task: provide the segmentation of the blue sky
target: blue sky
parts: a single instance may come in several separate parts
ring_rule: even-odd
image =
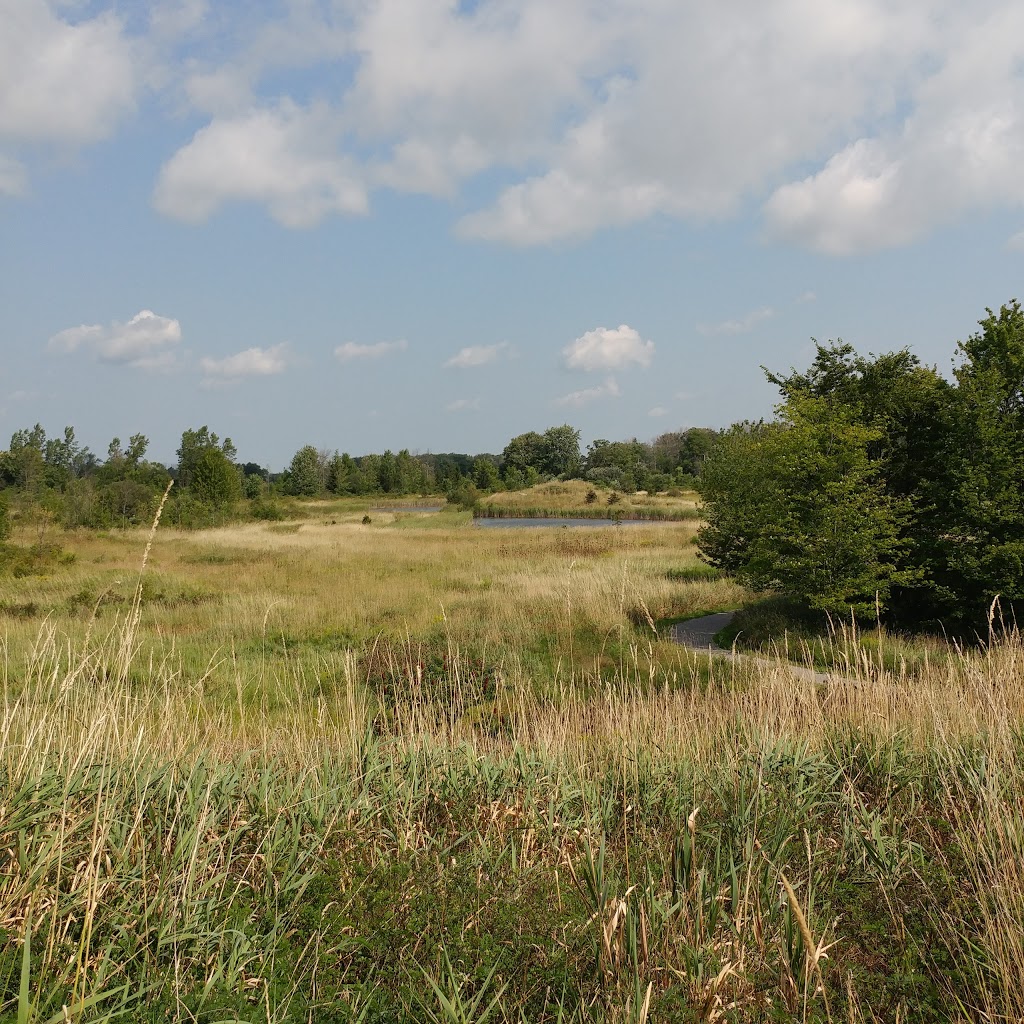
[[[942,370],[985,310],[1024,292],[1024,6],[1004,0],[740,0],[692,5],[675,0],[305,0],[254,3],[0,0],[0,440],[38,421],[55,433],[67,423],[101,456],[112,437],[146,433],[153,457],[172,462],[182,429],[204,425],[235,440],[241,457],[280,469],[302,444],[351,451],[499,451],[512,435],[569,421],[589,439],[639,437],[769,415],[776,397],[759,369],[807,365],[812,339],[841,338],[872,352],[908,345]]]

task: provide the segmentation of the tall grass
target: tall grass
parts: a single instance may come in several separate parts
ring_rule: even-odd
[[[334,543],[367,560],[373,538],[403,555],[389,569],[398,587],[413,556],[389,531],[304,527],[297,535],[225,530],[198,539],[158,538],[149,561],[165,594],[177,595],[169,569],[186,561],[222,617],[231,602],[217,588],[218,573],[229,572],[243,593],[253,574],[275,582],[281,605],[259,607],[266,591],[249,592],[267,649],[232,650],[227,625],[201,668],[176,631],[191,622],[206,628],[211,602],[148,603],[135,575],[121,585],[142,597],[101,614],[51,612],[43,622],[13,622],[3,647],[0,716],[0,1020],[465,1021],[1024,1020],[1021,721],[1024,704],[1024,646],[1012,632],[981,653],[962,650],[918,673],[877,665],[825,686],[794,673],[785,659],[727,662],[670,647],[622,614],[635,602],[659,604],[662,586],[711,587],[722,581],[672,582],[640,543],[592,538],[570,556],[554,538],[489,540],[540,555],[533,580],[500,582],[516,609],[499,620],[529,628],[531,600],[550,617],[540,627],[562,659],[540,665],[509,641],[468,627],[457,610],[378,636],[370,654],[360,643],[321,644],[314,657],[295,640],[320,621],[294,569]],[[500,556],[466,530],[436,540],[424,530],[415,544],[482,555],[468,575]],[[616,641],[614,658],[591,648],[593,624]],[[357,599],[333,604],[339,637]],[[278,645],[269,622],[277,614],[286,643]],[[201,561],[242,551],[245,561]]]

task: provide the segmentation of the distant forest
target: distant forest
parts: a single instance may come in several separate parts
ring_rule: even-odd
[[[8,450],[0,452],[0,541],[9,532],[12,515],[69,527],[130,527],[150,522],[171,480],[175,482],[164,511],[165,521],[184,527],[204,527],[241,517],[275,519],[284,514],[277,499],[356,495],[396,497],[441,494],[468,508],[479,495],[502,490],[519,490],[553,478],[584,478],[597,486],[625,491],[691,488],[721,433],[712,429],[696,428],[663,434],[650,442],[596,440],[581,452],[579,431],[566,424],[513,437],[500,454],[437,453],[415,454],[406,449],[357,456],[307,445],[298,449],[283,473],[272,473],[255,462],[242,462],[233,442],[204,426],[183,431],[174,467],[146,459],[150,440],[139,432],[124,442],[115,436],[103,460],[77,442],[74,428],[67,425],[59,436],[49,436],[41,424],[14,432]]]

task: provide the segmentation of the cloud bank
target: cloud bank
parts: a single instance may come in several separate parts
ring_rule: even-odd
[[[108,1],[87,5],[28,0],[0,0],[0,192],[14,196],[27,191],[38,146],[61,153],[111,137],[153,92],[160,102],[155,117],[184,113],[199,122],[190,137],[173,142],[155,183],[154,204],[169,217],[199,223],[233,201],[259,205],[286,227],[310,227],[331,216],[364,216],[382,189],[444,198],[478,197],[454,227],[461,236],[515,245],[551,244],[660,216],[701,223],[760,207],[766,237],[836,255],[909,244],[945,223],[1024,205],[1024,75],[1024,6],[1012,0],[791,0],[785,3],[682,4],[661,0],[480,0],[471,4],[402,0],[240,7],[227,20],[203,0],[164,0],[146,17]]]

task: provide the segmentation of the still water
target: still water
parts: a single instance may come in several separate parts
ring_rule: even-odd
[[[584,527],[646,525],[653,525],[651,520],[622,520],[587,518],[535,517],[537,518],[479,518],[474,520],[475,525],[488,528],[543,527]]]

